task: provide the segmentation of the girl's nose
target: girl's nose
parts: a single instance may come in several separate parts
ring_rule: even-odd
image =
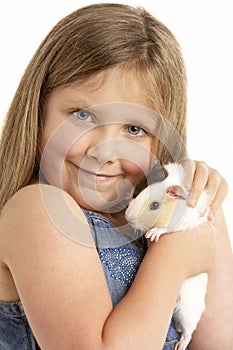
[[[108,162],[114,162],[115,159],[119,157],[117,150],[117,143],[118,143],[116,139],[108,139],[106,140],[100,141],[100,142],[92,146],[88,149],[87,154],[89,157],[94,158],[101,164]]]
[[[90,136],[92,140],[91,144],[87,151],[87,155],[90,157],[95,158],[98,162],[102,164],[108,162],[114,162],[115,159],[119,157],[118,146],[120,138],[120,126],[116,124],[117,125],[105,125],[95,129]]]

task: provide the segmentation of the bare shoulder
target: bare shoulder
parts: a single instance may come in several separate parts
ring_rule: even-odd
[[[15,214],[19,211],[22,215],[25,210],[28,211],[28,210],[32,213],[40,208],[45,210],[45,213],[48,209],[48,205],[51,205],[52,202],[54,207],[57,203],[58,206],[67,205],[77,216],[82,217],[85,221],[85,217],[80,208],[71,196],[67,193],[61,189],[50,185],[35,184],[24,187],[15,194],[6,204],[2,212],[3,215],[8,214]]]
[[[94,246],[90,229],[81,210],[69,195],[57,188],[50,186],[42,186],[34,185],[25,188],[18,192],[7,204],[2,213],[0,227],[0,234],[4,237],[3,241],[4,249],[0,249],[2,259],[12,273],[16,289],[22,302],[30,323],[32,324],[42,348],[59,348],[60,344],[65,345],[84,341],[86,332],[90,332],[93,342],[97,341],[100,326],[104,321],[111,310],[112,306],[102,267],[96,250]],[[74,330],[79,329],[78,333]]]
[[[90,247],[94,247],[93,239],[84,214],[81,209],[69,194],[56,187],[48,185],[30,185],[17,192],[6,204],[0,218],[0,235],[1,239],[0,252],[0,259],[8,264],[8,255],[13,262],[12,248],[16,246],[16,251],[14,256],[17,256],[17,252],[22,250],[37,253],[41,243],[46,241],[46,246],[43,247],[44,251],[51,244],[53,247],[55,241],[59,244],[64,245],[68,244],[67,239],[82,246]]]
[[[59,232],[72,239],[77,240],[81,239],[80,234],[80,228],[86,227],[86,219],[84,214],[81,209],[69,194],[58,188],[53,186],[37,184],[24,187],[19,191],[7,202],[1,215],[0,235],[10,237],[17,232],[17,236],[24,234],[29,235],[31,231],[35,232],[39,228],[42,235],[43,232],[42,227],[52,229],[53,226]],[[84,244],[91,244],[91,236],[86,234],[85,237]]]

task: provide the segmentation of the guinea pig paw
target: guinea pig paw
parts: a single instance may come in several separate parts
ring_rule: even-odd
[[[191,339],[191,337],[189,337],[185,338],[182,334],[180,341],[179,340],[175,347],[175,350],[183,350],[187,349],[187,347]]]
[[[151,242],[155,240],[157,243],[161,234],[157,228],[153,228],[149,230],[145,235],[145,236],[148,240],[149,238]]]

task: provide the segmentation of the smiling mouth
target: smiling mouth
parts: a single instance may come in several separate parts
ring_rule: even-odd
[[[99,174],[82,168],[78,167],[79,173],[82,174],[87,177],[93,179],[91,180],[100,181],[109,181],[118,177],[122,176],[122,174],[112,174],[114,175],[106,174]]]

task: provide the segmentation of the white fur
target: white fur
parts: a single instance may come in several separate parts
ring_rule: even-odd
[[[182,230],[190,229],[196,227],[201,223],[206,220],[206,216],[201,216],[208,206],[208,194],[204,190],[201,196],[196,207],[194,208],[187,207],[185,200],[180,198],[173,198],[176,202],[175,208],[172,215],[168,220],[164,227],[156,227],[156,222],[159,222],[162,211],[166,205],[170,205],[168,200],[167,189],[171,186],[176,185],[181,186],[184,192],[188,196],[187,190],[183,186],[182,182],[184,178],[184,170],[182,166],[176,163],[170,163],[165,167],[168,172],[168,176],[164,181],[150,185],[146,188],[134,199],[130,203],[126,213],[126,218],[132,226],[145,232],[145,236],[151,240],[158,240],[161,234]],[[197,276],[184,280],[178,295],[173,317],[177,326],[182,333],[180,341],[176,345],[176,350],[185,350],[190,341],[193,331],[195,330],[205,308],[205,298],[208,280],[206,272]],[[151,201],[157,201],[161,203],[161,207],[157,211],[149,210]]]

